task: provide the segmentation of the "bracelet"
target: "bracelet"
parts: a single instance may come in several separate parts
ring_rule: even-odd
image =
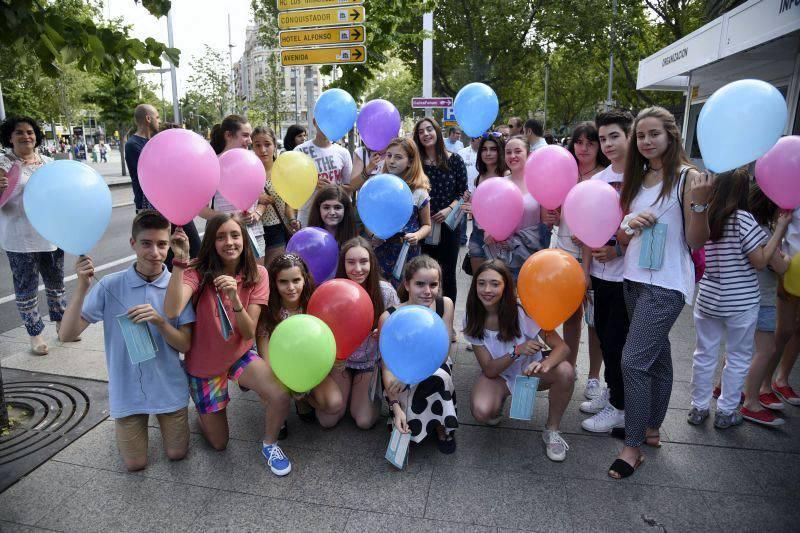
[[[395,404],[399,405],[400,403],[400,401],[396,399],[388,401],[388,403],[389,409],[391,410]]]
[[[233,310],[235,313],[239,313],[243,311],[244,309],[243,305],[238,309],[233,308]]]
[[[173,268],[177,267],[178,268],[185,269],[189,267],[189,260],[179,259],[173,259],[172,264]]]
[[[622,257],[624,254],[624,252],[619,242],[615,242],[615,250],[618,257]]]

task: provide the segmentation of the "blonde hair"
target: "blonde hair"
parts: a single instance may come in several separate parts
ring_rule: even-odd
[[[420,156],[415,144],[412,140],[405,138],[399,137],[392,140],[386,149],[395,146],[399,146],[406,154],[409,160],[409,166],[401,177],[409,186],[410,190],[423,189],[429,192],[431,188],[429,179],[424,172]]]

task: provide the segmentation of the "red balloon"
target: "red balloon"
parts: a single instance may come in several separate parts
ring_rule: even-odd
[[[373,304],[367,292],[358,284],[351,280],[338,278],[327,281],[316,288],[308,304],[307,313],[321,319],[332,330],[336,343],[336,360],[346,360],[370,334],[373,328],[374,318],[374,311]]]

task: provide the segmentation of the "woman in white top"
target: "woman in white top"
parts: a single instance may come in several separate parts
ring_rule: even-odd
[[[13,276],[16,304],[30,339],[32,353],[36,355],[47,355],[48,347],[43,337],[44,324],[38,312],[38,284],[40,274],[44,283],[50,320],[56,323],[57,330],[66,307],[64,284],[64,252],[43,238],[33,227],[24,211],[23,200],[24,189],[32,174],[42,166],[52,160],[35,152],[44,137],[36,121],[27,117],[12,117],[0,124],[0,143],[6,150],[0,153],[0,196],[11,186],[9,175],[18,173],[19,178],[7,201],[0,209],[0,248],[6,251]]]
[[[490,260],[480,265],[474,273],[467,300],[464,333],[466,339],[472,346],[482,372],[473,388],[471,396],[471,410],[477,421],[494,425],[500,422],[504,400],[512,394],[516,376],[523,375],[539,377],[539,390],[549,390],[548,417],[543,434],[547,456],[554,461],[564,461],[568,447],[559,432],[560,421],[571,397],[574,383],[574,371],[567,359],[569,354],[568,347],[556,332],[543,330],[529,317],[517,302],[516,293],[510,271],[500,260]],[[552,351],[543,359],[542,351],[549,345]]]
[[[660,445],[659,430],[667,411],[672,388],[672,370],[671,349],[668,335],[685,304],[690,303],[694,294],[695,274],[689,249],[702,247],[709,237],[707,211],[713,179],[689,166],[674,116],[662,107],[650,107],[641,111],[634,122],[634,132],[626,158],[625,174],[621,197],[622,210],[628,213],[622,225],[626,237],[632,234],[625,256],[624,281],[625,299],[631,321],[622,360],[625,395],[625,447],[608,472],[611,477],[618,479],[630,476],[643,460],[639,447],[644,443],[653,446]]]

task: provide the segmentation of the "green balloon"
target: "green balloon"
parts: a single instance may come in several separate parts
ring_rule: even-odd
[[[322,382],[332,369],[336,352],[335,338],[329,327],[320,319],[310,315],[302,314],[292,316],[280,323],[272,333],[269,343],[269,358],[272,369],[278,379],[291,390],[297,392],[307,392]]]

